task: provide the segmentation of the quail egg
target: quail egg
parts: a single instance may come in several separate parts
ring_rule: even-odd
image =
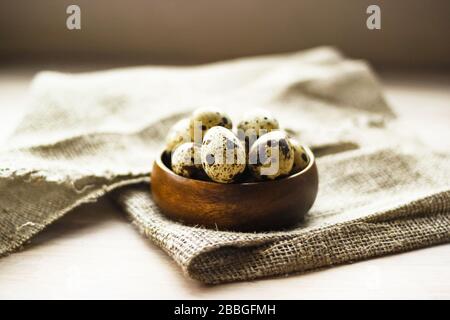
[[[249,153],[249,161],[248,165],[251,172],[256,179],[267,179],[272,180],[282,176],[288,175],[291,171],[294,163],[294,151],[286,132],[276,130],[265,134],[258,138],[251,147]]]
[[[173,125],[170,129],[166,139],[166,146],[165,150],[170,153],[171,153],[180,145],[186,142],[191,142],[190,131],[190,119],[186,118],[180,120]]]
[[[211,128],[217,126],[221,126],[231,130],[232,126],[232,122],[229,116],[217,109],[211,108],[200,108],[194,111],[190,119],[190,134],[192,141],[198,142],[200,143],[204,136],[206,132]]]
[[[239,134],[247,136],[253,135],[257,138],[264,134],[279,128],[279,124],[277,119],[268,111],[263,109],[256,109],[246,113],[243,118],[238,124],[237,126]]]
[[[303,147],[299,144],[297,140],[291,138],[290,141],[294,151],[294,162],[291,173],[296,173],[306,168],[309,162],[308,156],[306,152]]]
[[[204,137],[201,150],[201,159],[204,171],[214,181],[222,183],[230,183],[236,180],[241,173],[243,173],[246,167],[245,157],[245,148],[232,131],[220,126],[216,126],[208,130]]]
[[[188,142],[180,145],[176,148],[172,154],[171,159],[172,171],[177,174],[189,178],[203,178],[205,175],[202,167],[201,160],[201,146],[193,143],[194,142]]]

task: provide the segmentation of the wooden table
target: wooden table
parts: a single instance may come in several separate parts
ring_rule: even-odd
[[[216,286],[206,286],[184,277],[173,261],[157,247],[138,234],[120,211],[104,199],[93,204],[85,205],[70,213],[36,237],[22,251],[0,259],[0,298],[64,299],[71,298],[182,299],[246,299],[381,298],[450,298],[450,245],[443,245],[391,256],[384,257],[300,275]],[[401,131],[410,134],[415,134],[434,148],[441,150],[450,150],[450,75],[392,73],[384,72],[381,77],[387,97],[397,114],[402,115]],[[25,110],[26,102],[26,89],[34,73],[33,69],[9,67],[0,70],[0,144],[13,128]]]

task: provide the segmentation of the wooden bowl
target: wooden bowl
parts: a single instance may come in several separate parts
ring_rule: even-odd
[[[314,156],[310,149],[305,147],[310,160],[308,166],[302,171],[282,179],[271,181],[225,184],[186,178],[173,173],[170,169],[170,158],[163,153],[154,163],[151,178],[151,188],[154,201],[165,215],[175,220],[192,225],[199,225],[211,228],[223,230],[251,231],[274,230],[291,226],[301,220],[311,207],[315,201],[318,189],[318,174]]]

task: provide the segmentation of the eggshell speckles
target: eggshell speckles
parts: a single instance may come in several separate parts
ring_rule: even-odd
[[[249,153],[249,169],[253,176],[258,179],[267,179],[272,180],[282,176],[286,176],[291,172],[294,162],[294,150],[286,133],[282,131],[272,131],[261,136],[251,147]]]
[[[279,128],[279,124],[277,119],[268,111],[263,109],[255,109],[245,114],[242,120],[238,124],[237,128],[239,132],[243,132],[247,136],[251,133],[255,134],[257,138],[264,134]]]
[[[171,160],[172,166],[172,171],[177,174],[185,177],[192,178],[201,178],[205,176],[201,162],[201,146],[193,143],[189,142],[180,145],[176,148],[172,154]]]
[[[214,181],[222,183],[231,183],[246,169],[245,158],[245,148],[236,136],[229,130],[223,127],[217,126],[208,130],[204,137],[201,152],[201,159],[204,171]]]
[[[294,163],[292,168],[291,173],[296,173],[301,171],[307,167],[309,162],[309,159],[307,154],[303,147],[296,140],[291,138],[290,141],[294,151]]]
[[[201,142],[206,132],[211,128],[216,126],[220,126],[228,129],[232,129],[232,122],[229,116],[217,109],[211,108],[200,108],[194,111],[190,119],[190,134],[192,141]]]

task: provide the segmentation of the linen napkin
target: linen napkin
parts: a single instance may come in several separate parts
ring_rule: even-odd
[[[398,136],[393,129],[397,120],[384,99],[375,75],[365,62],[346,59],[336,49],[324,47],[296,53],[250,58],[192,67],[141,67],[80,74],[42,72],[34,79],[31,90],[32,105],[14,134],[0,152],[0,256],[18,249],[35,234],[80,204],[93,201],[106,194],[123,209],[141,232],[167,252],[189,277],[208,283],[217,283],[258,278],[304,271],[449,242],[450,238],[450,158],[448,154],[438,154],[411,140]],[[162,149],[168,128],[195,108],[206,106],[219,107],[237,120],[243,110],[257,107],[270,109],[285,128],[299,140],[312,147],[317,157],[320,181],[318,198],[304,222],[287,230],[262,233],[245,233],[205,229],[200,226],[186,226],[164,217],[153,203],[150,192],[152,162]]]

